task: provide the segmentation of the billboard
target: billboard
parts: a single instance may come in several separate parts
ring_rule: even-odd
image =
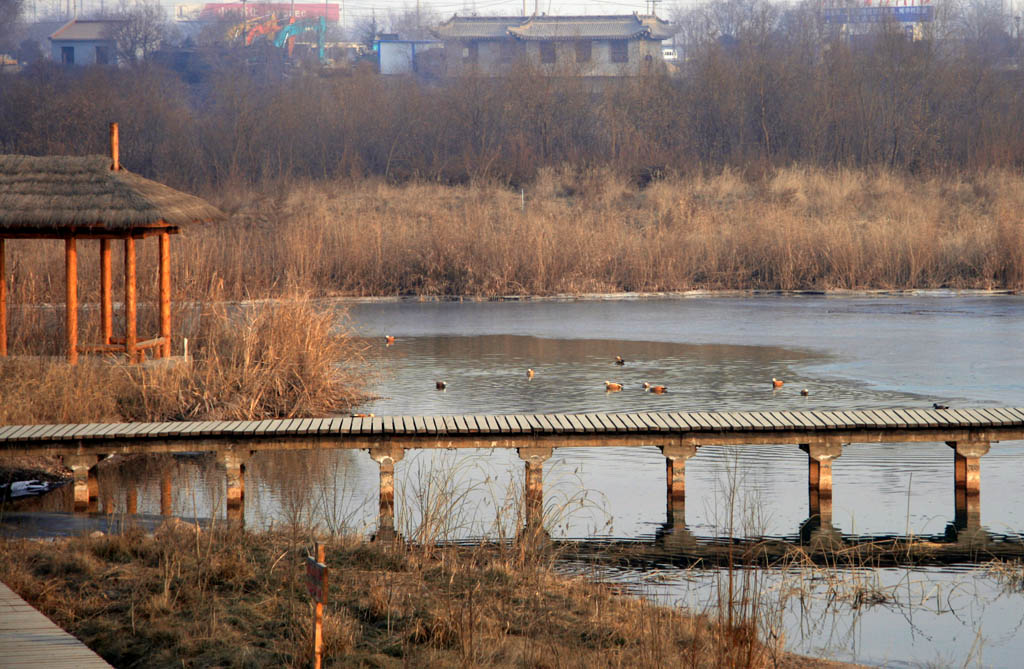
[[[175,7],[174,19],[178,21],[210,21],[225,18],[242,17],[244,7],[245,17],[250,18],[275,14],[280,17],[290,17],[293,10],[295,18],[315,18],[324,17],[327,22],[338,23],[340,14],[338,4],[321,3],[259,2],[243,2],[214,3],[179,5]]]

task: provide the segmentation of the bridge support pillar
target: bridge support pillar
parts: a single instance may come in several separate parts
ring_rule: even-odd
[[[956,490],[964,490],[967,495],[978,495],[980,491],[980,458],[990,450],[990,441],[950,441],[946,444],[954,449],[954,486]]]
[[[369,450],[371,458],[379,464],[380,470],[379,507],[378,531],[374,538],[376,540],[392,540],[398,537],[394,527],[394,476],[395,464],[404,458],[404,449],[396,447],[378,447]]]
[[[160,512],[162,516],[167,517],[172,516],[173,500],[172,479],[170,470],[166,469],[161,473],[160,494]]]
[[[73,471],[73,511],[78,512],[94,511],[98,510],[98,497],[99,489],[96,471],[96,466],[104,456],[90,455],[63,456],[63,464]]]
[[[517,448],[519,456],[525,463],[524,501],[525,529],[530,533],[543,533],[543,496],[542,473],[543,463],[552,456],[552,448],[531,448]]]
[[[812,444],[800,444],[800,448],[808,454],[808,478],[809,490],[813,493],[817,493],[819,500],[823,498],[831,499],[832,493],[832,460],[842,455],[842,444],[838,442],[827,442]]]
[[[225,468],[226,478],[226,498],[227,516],[229,520],[244,522],[244,475],[246,464],[250,456],[249,451],[221,450],[216,453],[217,462]]]
[[[685,526],[685,471],[686,461],[697,453],[698,445],[672,445],[662,446],[661,451],[666,460],[667,484],[667,514],[670,525]]]

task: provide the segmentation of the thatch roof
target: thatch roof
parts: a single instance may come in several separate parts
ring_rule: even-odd
[[[0,155],[0,232],[35,230],[43,232],[64,232],[70,229],[123,232],[131,229],[166,225],[176,226],[222,219],[224,214],[202,199],[181,192],[123,169],[111,171],[111,158],[102,156],[44,156]]]

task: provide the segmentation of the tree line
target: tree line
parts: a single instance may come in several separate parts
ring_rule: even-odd
[[[525,67],[504,78],[476,77],[438,83],[378,76],[369,66],[335,71],[272,72],[229,55],[213,59],[200,82],[185,83],[178,74],[145,61],[126,68],[64,68],[42,61],[0,78],[0,153],[73,154],[106,152],[106,123],[121,122],[123,160],[130,169],[175,185],[203,191],[227,183],[258,184],[283,180],[381,177],[391,180],[423,179],[451,183],[480,179],[514,184],[530,181],[540,168],[565,165],[609,168],[644,179],[662,172],[770,168],[798,163],[826,167],[883,167],[916,173],[1024,166],[1024,93],[1019,36],[1002,29],[962,31],[952,36],[928,30],[910,39],[901,25],[884,23],[859,36],[843,35],[811,9],[783,11],[766,3],[747,4],[740,20],[710,30],[706,17],[686,17],[679,39],[685,57],[673,72],[595,83],[570,76],[545,77]]]

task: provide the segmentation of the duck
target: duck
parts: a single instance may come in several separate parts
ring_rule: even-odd
[[[437,390],[445,390],[447,386],[447,382],[440,380],[439,380],[435,382],[435,386]]]
[[[949,406],[944,404],[938,403],[933,403],[933,408],[936,410],[948,410]]]
[[[667,391],[667,387],[663,385],[653,385],[647,382],[644,382],[643,386],[646,391],[656,394],[663,394]]]
[[[778,389],[776,388],[781,388],[784,384],[784,383],[781,379],[777,379],[773,377],[772,380],[772,387]]]
[[[807,388],[805,388],[801,390],[800,393],[802,396],[808,396],[809,394],[809,392]]]
[[[607,380],[605,382],[606,387],[606,391],[611,392],[617,392],[622,390],[624,386],[620,383],[614,382]]]
[[[362,418],[373,417],[376,415],[373,413],[353,413],[350,417],[357,418]]]
[[[391,335],[386,335],[385,338],[385,344],[386,346],[390,346],[394,344],[395,342],[395,337]]]
[[[624,359],[620,356],[617,355],[616,358],[615,364],[621,366],[625,364],[625,363]]]
[[[532,368],[528,368],[526,371],[526,375],[528,379],[530,379],[534,378],[535,374],[535,372]]]

